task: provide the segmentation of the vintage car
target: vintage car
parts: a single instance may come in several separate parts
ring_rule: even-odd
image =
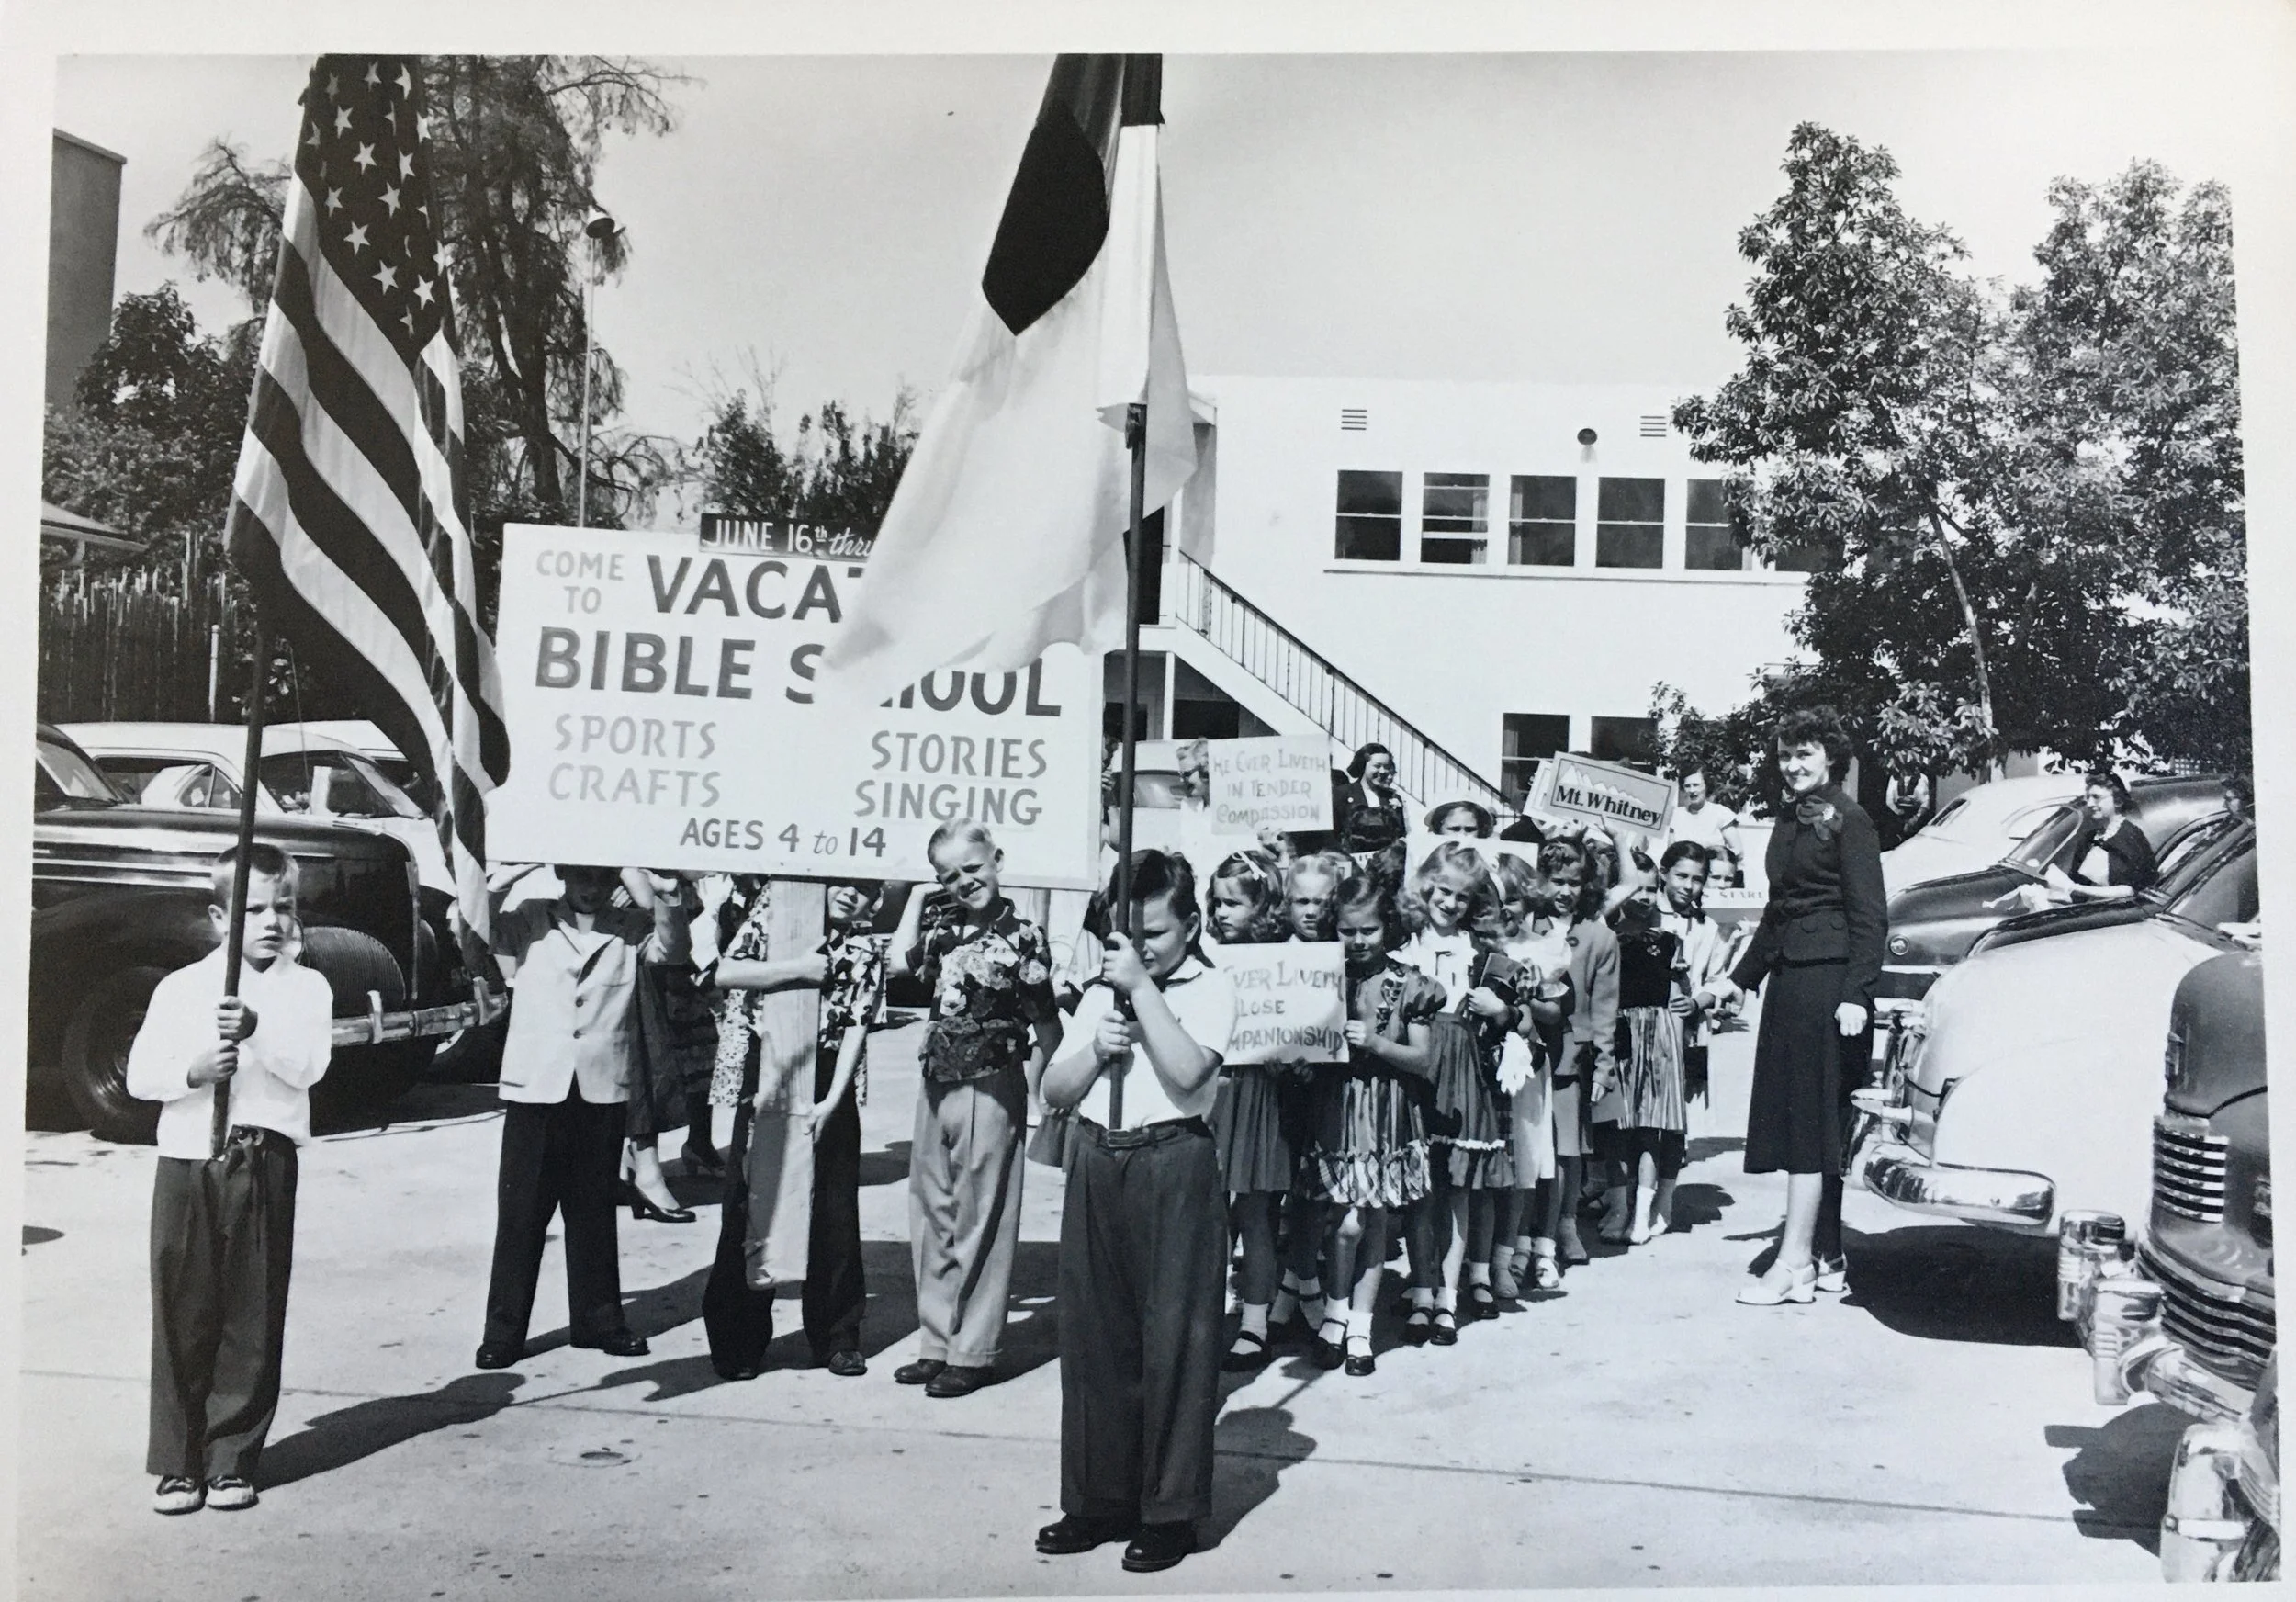
[[[2167,1089],[2153,1124],[2152,1196],[2144,1237],[2132,1241],[2125,1216],[2103,1211],[2069,1213],[2060,1228],[2057,1311],[2077,1325],[2091,1359],[2095,1398],[2109,1406],[2145,1393],[2195,1417],[2176,1455],[2160,1540],[2164,1572],[2171,1580],[2276,1577],[2279,1549],[2273,1237],[2261,956],[2245,952],[2219,955],[2188,972],[2177,992],[2163,1055]]]
[[[211,863],[235,840],[236,813],[152,808],[127,804],[86,755],[58,729],[43,725],[36,731],[33,883],[28,1029],[28,1096],[47,1106],[61,1098],[101,1136],[150,1140],[158,1108],[127,1095],[125,1058],[158,980],[212,951]],[[335,1062],[313,1095],[322,1113],[384,1105],[421,1076],[441,1037],[500,1016],[505,1003],[499,989],[454,995],[430,928],[419,913],[413,868],[405,847],[391,836],[302,819],[259,818],[256,836],[298,861],[305,963],[329,978],[336,1008]]]
[[[366,752],[331,732],[294,722],[269,724],[263,732],[258,814],[305,817],[393,835],[408,846],[441,927],[453,885],[434,821]],[[64,724],[60,727],[129,797],[152,807],[236,810],[245,753],[245,728],[224,725],[117,722]]]
[[[1919,1000],[1941,973],[1965,957],[1979,936],[2020,910],[2020,895],[2041,890],[2051,869],[2073,870],[2089,830],[2087,812],[2077,798],[2047,808],[2026,837],[1993,864],[1893,892],[1888,908],[1889,931],[1883,978],[1876,993],[1883,1000]],[[2224,812],[2224,788],[2221,777],[2137,782],[2130,785],[2132,817],[2164,863],[2196,824]]]
[[[1851,1172],[1869,1190],[1910,1212],[2030,1233],[2049,1232],[2065,1211],[2099,1209],[2140,1216],[2150,1194],[2149,1117],[2158,1105],[2158,1052],[2178,982],[2200,962],[2241,945],[2223,926],[2252,924],[2257,914],[2256,829],[2249,818],[2224,815],[2153,886],[2129,901],[2086,904],[2012,918],[1982,938],[1967,960],[1950,969],[1890,1039],[1880,1085],[1854,1093],[1862,1115]]]
[[[2077,772],[1998,779],[1975,785],[1945,803],[1920,829],[1881,856],[1885,889],[1892,895],[1913,885],[1986,867],[1998,862],[2047,818],[2081,795],[2085,778]]]

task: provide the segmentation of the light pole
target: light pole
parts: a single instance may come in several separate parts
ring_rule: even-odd
[[[602,275],[600,253],[622,231],[610,215],[601,210],[592,213],[584,226],[584,235],[591,243],[592,263],[583,286],[583,315],[585,347],[578,469],[577,527],[587,527],[587,499],[591,423],[591,389],[595,345],[592,317],[595,288]]]

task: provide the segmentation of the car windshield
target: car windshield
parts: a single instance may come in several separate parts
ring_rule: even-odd
[[[264,757],[258,767],[263,784],[284,811],[374,821],[422,816],[408,797],[362,759],[343,751],[286,752]]]
[[[47,739],[36,739],[35,780],[35,809],[51,810],[72,807],[107,806],[118,803],[123,797],[99,770],[73,748]]]
[[[1961,815],[1969,807],[1966,795],[1954,798],[1930,820],[1925,829],[1916,832],[1924,833],[1932,830],[1942,831],[1944,828]]]
[[[2065,804],[2051,813],[2002,859],[2004,863],[2033,877],[2042,877],[2065,849],[2081,832],[2088,819],[2085,810],[2077,805]]]

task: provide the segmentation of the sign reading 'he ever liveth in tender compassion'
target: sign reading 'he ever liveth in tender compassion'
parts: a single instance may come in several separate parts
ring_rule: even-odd
[[[1263,737],[1208,740],[1209,810],[1216,831],[1251,833],[1265,826],[1289,831],[1313,831],[1332,829],[1329,740],[1320,733],[1312,738]]]
[[[1671,782],[1634,769],[1570,754],[1557,754],[1543,762],[1527,806],[1530,810],[1565,818],[1577,818],[1655,836],[1664,832],[1671,819],[1675,789]]]
[[[1298,1062],[1330,1063],[1346,1060],[1344,952],[1338,942],[1223,945],[1215,950],[1214,962],[1233,982],[1237,1003],[1236,1024],[1223,1059],[1232,1064]]]
[[[515,525],[506,529],[497,648],[512,745],[511,780],[489,798],[490,850],[500,860],[644,865],[803,876],[930,879],[925,844],[940,823],[969,818],[987,825],[1003,852],[1008,885],[1089,889],[1097,871],[1100,673],[1075,647],[1057,647],[1018,673],[934,672],[861,718],[815,706],[818,660],[849,613],[868,570],[860,563],[720,542],[705,550],[695,535]]]

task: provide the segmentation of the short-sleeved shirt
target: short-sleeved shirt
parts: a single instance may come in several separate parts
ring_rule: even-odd
[[[959,1083],[1021,1070],[1030,1055],[1031,1027],[1052,1022],[1057,1012],[1052,984],[1052,960],[1047,938],[1036,924],[1019,917],[1009,899],[999,897],[983,928],[970,927],[952,908],[940,917],[928,917],[913,966],[933,995],[931,1020],[919,1055],[924,1077],[935,1083]]]
[[[1236,996],[1231,977],[1190,953],[1159,988],[1165,1000],[1188,1038],[1216,1056],[1225,1057],[1236,1019]],[[1180,1092],[1163,1079],[1145,1049],[1135,1049],[1132,1068],[1126,1073],[1122,1128],[1209,1115],[1218,1094],[1219,1075],[1211,1074],[1191,1092]],[[1096,983],[1085,991],[1075,1019],[1064,1034],[1061,1056],[1093,1052],[1099,1024],[1116,1008],[1116,993],[1107,984]],[[1096,1078],[1075,1108],[1076,1114],[1107,1127],[1109,1098],[1109,1077]]]
[[[1739,822],[1733,809],[1710,800],[1694,812],[1685,807],[1677,807],[1672,814],[1668,831],[1667,843],[1689,841],[1702,845],[1711,855],[1720,856],[1726,849],[1724,832]]]
[[[1443,985],[1412,965],[1390,956],[1380,968],[1364,976],[1348,974],[1348,1016],[1390,1042],[1405,1043],[1411,1024],[1424,1023],[1445,1010],[1449,998]],[[1379,1060],[1358,1051],[1354,1058],[1357,1066],[1385,1066]]]

